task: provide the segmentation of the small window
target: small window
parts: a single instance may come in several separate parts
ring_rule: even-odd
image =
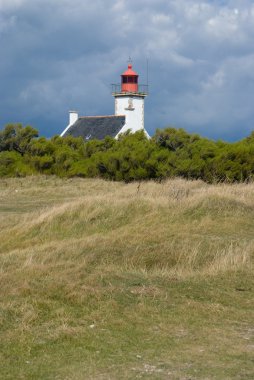
[[[137,83],[137,77],[131,76],[133,77],[129,77],[129,83],[133,83],[131,84],[136,83]]]
[[[133,84],[137,84],[138,82],[138,78],[133,76],[126,76],[122,77],[122,83],[124,84],[128,83]]]

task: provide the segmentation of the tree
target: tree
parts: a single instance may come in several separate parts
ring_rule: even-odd
[[[3,131],[0,131],[0,151],[15,151],[23,155],[27,150],[31,142],[34,138],[38,137],[38,131],[30,126],[22,127],[22,124],[8,124]]]

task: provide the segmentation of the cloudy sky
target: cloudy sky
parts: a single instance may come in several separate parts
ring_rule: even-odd
[[[216,139],[220,138],[231,141],[247,136],[254,127],[254,0],[25,0],[0,0],[0,44],[1,48],[0,71],[0,128],[9,122],[20,122],[30,124],[39,129],[41,135],[51,136],[60,133],[68,122],[68,109],[78,109],[80,116],[114,114],[114,103],[111,94],[111,83],[118,83],[122,72],[127,66],[128,56],[132,57],[134,68],[140,75],[140,83],[146,83],[146,60],[149,59],[149,74],[150,94],[145,103],[145,125],[151,135],[157,129],[170,125]]]

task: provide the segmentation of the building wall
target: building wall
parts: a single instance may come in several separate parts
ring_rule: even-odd
[[[126,115],[126,124],[119,133],[123,133],[130,129],[133,133],[139,130],[144,130],[144,97],[140,96],[115,96],[115,115]]]
[[[69,123],[67,127],[65,129],[60,135],[62,137],[63,137],[70,127],[77,121],[79,117],[77,112],[75,111],[69,111]]]

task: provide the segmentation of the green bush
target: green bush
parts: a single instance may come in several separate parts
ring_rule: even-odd
[[[28,175],[30,175],[34,173],[32,169],[25,161],[21,154],[15,151],[3,151],[1,152],[0,153],[0,177],[22,177]]]
[[[208,182],[217,182],[222,181],[233,182],[250,181],[254,176],[254,132],[248,137],[236,143],[228,143],[221,141],[216,142],[199,136],[195,134],[189,134],[182,129],[177,129],[170,127],[163,130],[157,130],[152,139],[147,139],[145,134],[141,131],[134,134],[128,133],[121,135],[118,140],[108,137],[103,140],[93,140],[86,142],[81,138],[53,136],[50,140],[43,137],[38,138],[38,132],[30,126],[23,127],[19,124],[8,124],[0,134],[0,177],[11,176],[21,176],[39,173],[52,174],[63,177],[101,177],[107,179],[127,182],[137,180],[154,179],[161,180],[165,178],[178,176],[190,179],[201,179]]]

